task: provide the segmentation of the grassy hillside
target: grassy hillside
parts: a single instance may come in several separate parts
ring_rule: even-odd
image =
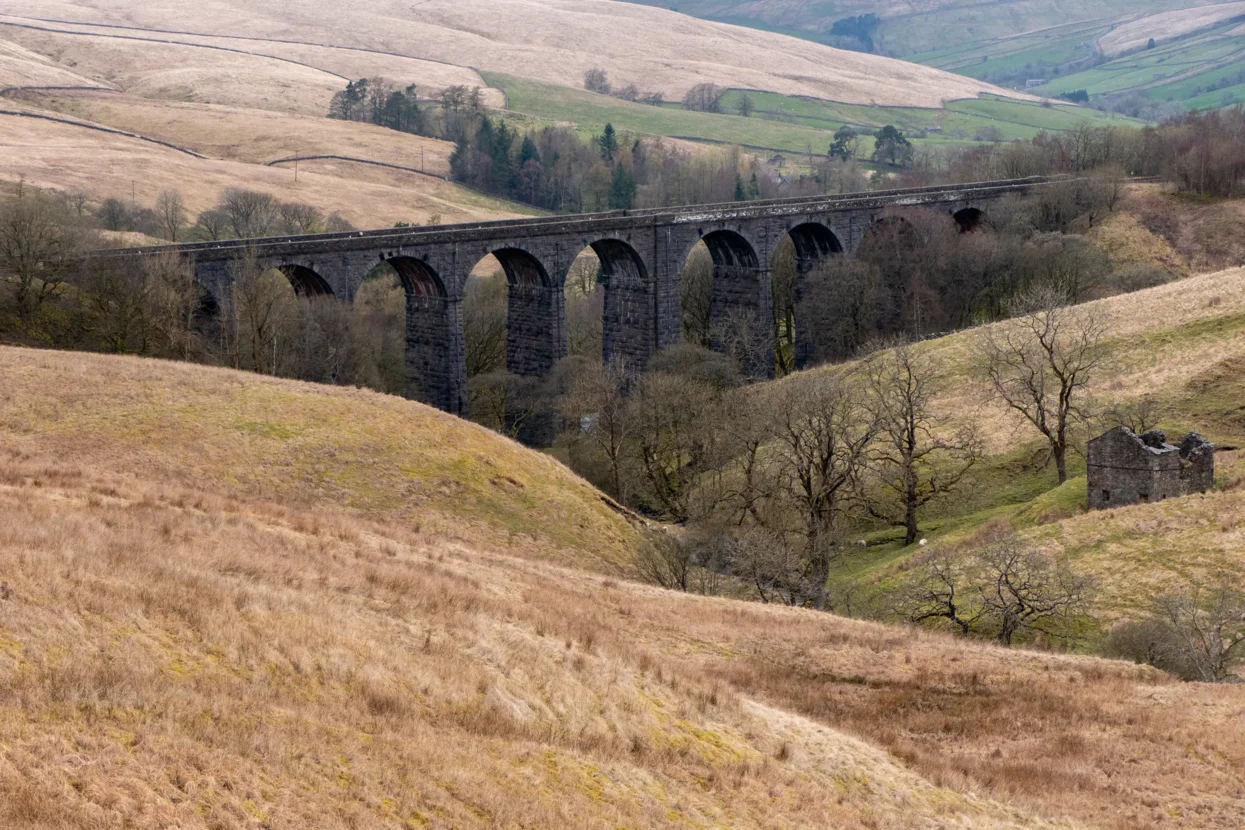
[[[926,106],[991,91],[988,85],[880,57],[831,49],[777,34],[762,33],[611,0],[570,3],[553,0],[428,0],[415,6],[397,7],[379,0],[364,0],[347,6],[321,1],[293,6],[280,0],[217,0],[207,4],[182,0],[157,5],[86,0],[9,0],[2,21],[101,35],[185,40],[184,35],[171,36],[167,30],[205,35],[245,37],[228,45],[268,55],[265,41],[282,40],[352,51],[365,50],[535,79],[565,86],[581,86],[584,71],[597,65],[608,70],[617,86],[631,84],[678,99],[697,82],[710,81],[723,86],[760,89],[867,104]],[[120,25],[124,29],[85,24]],[[310,65],[323,73],[317,59]],[[224,61],[236,53],[220,53]]]
[[[731,0],[635,0],[646,4],[675,9],[688,14],[783,32],[823,42],[833,42],[832,26],[838,20],[859,15],[876,14],[882,21],[872,36],[878,52],[904,58],[915,54],[976,41],[1000,41],[1029,32],[1080,23],[1101,23],[1142,14],[1205,5],[1197,0],[1106,0],[1092,4],[1054,2],[1050,0],[1001,0],[984,4],[967,0],[931,0],[918,4],[896,0]]]
[[[669,594],[559,564],[600,567],[626,551],[631,531],[592,491],[548,459],[410,402],[196,367],[123,358],[5,349],[0,360],[0,678],[0,823],[14,828],[111,826],[426,827],[562,826],[1043,828],[1236,827],[1245,814],[1238,790],[1245,743],[1224,725],[1242,714],[1233,690],[1177,684],[1150,670],[1087,658],[1010,651],[808,612]]]
[[[1043,29],[1003,39],[982,39],[912,56],[914,60],[970,76],[1023,87],[1027,80],[1045,79],[1049,82],[1032,87],[1030,91],[1055,96],[1083,89],[1093,98],[1136,95],[1153,104],[1176,103],[1188,109],[1213,108],[1243,101],[1239,88],[1245,81],[1243,71],[1245,4],[1229,3],[1144,15],[1135,14]]]
[[[1238,8],[1229,20],[1186,34],[1176,15],[1138,21],[1145,29],[1132,29],[1112,45],[1121,49],[1138,48],[1083,71],[1065,75],[1038,89],[1047,94],[1057,94],[1076,89],[1085,89],[1092,97],[1135,92],[1155,102],[1178,102],[1190,109],[1219,108],[1245,100],[1240,88],[1245,84],[1245,32],[1241,28],[1245,12]],[[1147,32],[1156,39],[1156,47],[1133,46],[1137,31]]]
[[[358,227],[392,226],[395,222],[422,223],[437,215],[448,221],[509,218],[524,210],[444,182],[452,145],[359,124],[324,119],[331,96],[344,85],[343,73],[386,75],[399,81],[419,82],[422,95],[431,95],[449,84],[483,85],[475,71],[407,58],[287,44],[208,43],[208,39],[111,30],[108,36],[66,34],[88,28],[26,21],[21,25],[0,25],[0,87],[63,86],[96,88],[99,92],[11,93],[0,100],[0,109],[33,112],[118,129],[161,140],[209,157],[206,161],[131,138],[103,134],[81,127],[0,114],[0,177],[55,190],[86,189],[95,203],[114,196],[150,206],[162,188],[181,189],[192,215],[215,204],[224,188],[241,187],[265,190],[281,199],[313,203],[326,215],[337,210]],[[343,155],[427,171],[428,177],[343,161],[302,164],[297,183],[292,170],[263,167],[272,160],[306,155]],[[500,105],[502,95],[492,90],[485,99]]]
[[[691,112],[676,104],[659,107],[623,101],[612,97],[500,74],[484,73],[490,84],[506,93],[508,111],[547,122],[576,124],[588,131],[598,132],[607,122],[626,132],[729,144],[794,154],[827,152],[836,130],[845,125],[873,130],[890,123],[911,134],[918,146],[967,146],[984,128],[998,128],[1005,140],[1033,138],[1039,131],[1061,132],[1086,122],[1096,125],[1140,123],[1120,116],[1112,116],[1072,105],[1048,104],[990,96],[949,102],[944,108],[876,107],[747,90],[728,90],[721,100],[722,114]],[[734,114],[741,95],[747,94],[757,109],[747,118]],[[864,135],[858,153],[866,159],[872,151],[872,137]]]
[[[876,14],[881,22],[870,33],[873,50],[1003,86],[1053,96],[1084,89],[1093,97],[1137,93],[1156,103],[1176,102],[1190,109],[1223,107],[1245,100],[1244,42],[1245,3],[1212,3],[1201,0],[1113,0],[1089,5],[1047,2],[1043,0],[1008,0],[986,4],[941,0],[914,9],[910,4],[860,2],[856,0],[767,0],[745,3],[724,0],[639,0],[686,13],[835,44],[844,42],[830,32],[835,22],[855,15]],[[1028,81],[1049,80],[1047,84],[1028,87]]]
[[[483,87],[485,104],[540,123],[573,123],[593,132],[609,121],[629,132],[714,143],[740,144],[770,153],[825,153],[834,131],[846,123],[868,128],[896,122],[933,143],[969,141],[985,128],[1000,128],[1005,138],[1028,138],[1040,129],[1061,130],[1094,113],[994,95],[988,85],[899,62],[837,50],[619,3],[565,6],[555,2],[488,4],[487,14],[437,0],[396,16],[380,3],[352,7],[348,21],[330,4],[293,8],[286,3],[217,3],[118,4],[81,2],[11,3],[0,10],[0,87],[79,87],[74,89],[7,91],[3,107],[121,129],[209,156],[206,162],[131,138],[101,135],[83,127],[4,115],[0,176],[59,191],[85,187],[96,204],[112,196],[150,206],[163,188],[180,188],[192,214],[214,205],[222,189],[240,186],[265,190],[280,199],[313,203],[326,215],[338,211],[357,226],[505,218],[525,211],[444,183],[451,145],[322,117],[348,77],[379,76],[416,85],[426,104],[449,85]],[[729,113],[744,88],[763,100],[752,119],[633,104],[580,90],[584,68],[606,67],[616,88],[632,82],[643,92],[661,91],[674,100],[701,80],[736,88],[722,103]],[[349,162],[314,162],[301,165],[298,183],[290,171],[257,168],[279,158],[339,154],[431,173],[431,177]],[[674,62],[644,56],[659,53],[680,55]]]
[[[26,441],[10,434],[5,445],[20,451],[33,444],[94,469],[193,486],[195,481],[214,482],[220,495],[271,501],[297,511],[324,502],[415,531],[421,528],[444,535],[451,526],[469,540],[472,527],[493,544],[517,545],[555,557],[571,552],[587,556],[600,567],[619,564],[633,540],[628,523],[593,490],[557,464],[470,423],[397,398],[359,391],[339,390],[148,360],[110,361],[77,354],[7,350],[4,365],[4,419],[10,431],[24,423],[41,425]],[[42,380],[52,371],[74,392],[48,394]]]
[[[297,142],[297,133],[269,133],[283,120],[263,114],[187,108],[175,120],[152,125],[154,132],[226,157],[202,159],[133,138],[101,133],[84,127],[10,115],[0,115],[0,178],[55,190],[85,188],[96,202],[114,196],[128,201],[132,194],[141,205],[152,205],[163,188],[180,189],[192,214],[215,205],[225,188],[240,187],[266,191],[283,200],[310,202],[327,214],[337,210],[358,227],[386,227],[400,221],[421,223],[438,214],[446,221],[509,218],[524,209],[480,195],[435,177],[340,162],[319,162],[300,165],[296,183],[293,169],[252,163],[249,158],[277,159],[287,155],[286,149],[325,146],[313,141]],[[362,137],[362,141],[343,140],[338,147],[347,153],[352,146],[386,158],[420,160],[420,140],[364,127],[334,131],[331,122],[322,133],[316,120],[314,131],[326,138],[338,133]],[[141,112],[131,113],[122,102],[109,103],[97,118],[120,125],[142,121]],[[59,116],[55,110],[9,101],[7,108]],[[446,158],[445,145],[438,143],[431,154],[424,153],[430,167]]]
[[[1011,528],[1056,554],[1067,554],[1071,562],[1100,583],[1092,615],[1102,624],[1144,612],[1153,596],[1223,572],[1245,576],[1245,455],[1238,451],[1217,453],[1217,489],[1212,494],[1087,514],[1084,458],[1070,459],[1071,480],[1057,488],[1053,467],[1043,466],[1043,443],[996,399],[975,369],[980,332],[973,329],[923,345],[948,377],[936,405],[952,424],[974,424],[981,432],[988,454],[957,497],[929,512],[927,528],[932,549],[974,546],[983,527]],[[1245,347],[1245,271],[1236,269],[1187,278],[1164,286],[1089,304],[1086,308],[1104,322],[1106,359],[1088,389],[1096,411],[1149,396],[1163,408],[1162,424],[1173,437],[1197,430],[1224,447],[1245,446],[1245,421],[1240,412]],[[849,561],[840,575],[869,593],[884,594],[901,581],[919,552],[888,541]]]

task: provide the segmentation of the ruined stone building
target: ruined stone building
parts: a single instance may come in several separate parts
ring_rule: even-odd
[[[1156,430],[1139,435],[1124,427],[1117,427],[1090,441],[1088,453],[1088,473],[1089,505],[1092,510],[1142,503],[1155,502],[1210,490],[1213,485],[1214,471],[1214,446],[1197,433],[1189,433],[1178,446],[1167,443],[1165,432]]]

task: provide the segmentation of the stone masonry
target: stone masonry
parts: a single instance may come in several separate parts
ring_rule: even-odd
[[[1178,446],[1167,443],[1166,434],[1158,430],[1138,435],[1124,427],[1117,427],[1090,441],[1088,453],[1088,492],[1090,508],[1095,510],[1143,503],[1156,502],[1211,490],[1214,479],[1214,447],[1200,435],[1191,432]]]
[[[714,260],[712,315],[717,349],[730,348],[743,319],[768,329],[772,315],[771,261],[783,237],[795,242],[800,280],[821,258],[857,250],[873,222],[896,208],[922,207],[943,212],[966,229],[980,221],[992,200],[1045,186],[1044,178],[837,196],[593,214],[458,225],[190,244],[98,253],[91,256],[140,260],[172,251],[189,259],[197,278],[223,309],[232,294],[233,270],[244,257],[253,257],[259,267],[281,269],[302,295],[332,295],[351,301],[368,273],[380,262],[390,262],[407,292],[408,395],[455,414],[465,414],[467,398],[462,304],[467,278],[476,264],[490,253],[499,259],[509,282],[507,365],[515,374],[544,375],[566,352],[564,285],[573,261],[588,246],[599,256],[604,277],[603,358],[624,360],[641,371],[655,351],[677,344],[681,338],[680,273],[693,247],[703,240]],[[770,377],[774,367],[760,358],[750,370],[756,377]]]

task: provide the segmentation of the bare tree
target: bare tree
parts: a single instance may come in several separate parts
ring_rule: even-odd
[[[930,620],[945,619],[963,636],[971,634],[985,613],[982,605],[976,601],[967,573],[968,568],[964,558],[945,548],[932,552],[919,563],[920,571],[916,580],[900,592],[897,606],[902,616],[914,623],[922,623]]]
[[[340,213],[335,211],[323,219],[323,231],[330,233],[335,233],[348,232],[356,230],[355,226]],[[434,215],[428,224],[431,225],[439,224],[439,215]]]
[[[740,116],[747,118],[753,114],[755,107],[753,100],[747,93],[741,93],[736,103],[736,110]]]
[[[567,347],[569,355],[582,356],[599,362],[602,356],[603,340],[603,317],[604,291],[600,291],[587,297],[568,298],[566,302],[566,325]]]
[[[1186,679],[1207,682],[1219,682],[1233,678],[1235,668],[1245,661],[1245,596],[1226,577],[1209,588],[1195,584],[1187,592],[1167,594],[1156,601],[1156,618],[1166,628],[1165,635],[1157,645],[1156,665],[1175,672]]]
[[[878,440],[870,447],[869,464],[887,498],[870,500],[870,513],[905,528],[905,545],[914,544],[919,534],[918,514],[921,508],[938,498],[954,491],[981,456],[981,451],[971,426],[952,432],[932,411],[932,401],[943,378],[926,354],[909,344],[902,344],[876,354],[867,361],[865,371],[870,405],[878,430]]]
[[[773,459],[776,490],[789,505],[795,528],[791,528],[801,538],[801,558],[806,564],[805,580],[811,606],[818,609],[825,608],[830,564],[841,552],[839,533],[844,508],[857,485],[868,447],[876,435],[876,427],[852,379],[844,374],[819,374],[792,377],[777,386],[770,401],[775,437]]]
[[[1137,435],[1141,435],[1157,428],[1167,413],[1165,406],[1152,395],[1147,394],[1138,399],[1123,402],[1115,401],[1102,412],[1104,427],[1124,426]]]
[[[688,377],[660,371],[650,371],[638,381],[629,401],[629,418],[635,440],[632,445],[644,476],[646,495],[654,500],[651,506],[671,521],[684,522],[692,518],[695,492],[707,470],[710,456],[707,445],[711,441],[712,423],[711,413],[719,396],[712,386]]]
[[[598,67],[587,70],[584,75],[584,88],[591,92],[608,95],[611,90],[611,85],[606,70]]]
[[[163,351],[182,359],[190,359],[200,346],[194,331],[195,317],[201,306],[203,290],[195,279],[193,270],[188,261],[176,253],[167,252],[145,261],[144,266],[150,287],[153,327],[163,342]]]
[[[761,526],[773,524],[764,513],[774,501],[777,484],[775,470],[767,451],[774,438],[775,426],[769,402],[764,394],[755,394],[755,389],[744,387],[724,397],[721,408],[716,462],[712,466],[717,479],[715,496],[719,510],[729,524],[739,526],[750,524]]]
[[[86,207],[89,200],[89,192],[83,188],[73,188],[65,193],[64,197],[67,205],[74,211],[76,216],[80,218],[84,216],[86,211]]]
[[[987,547],[980,555],[980,602],[985,615],[997,628],[997,641],[1010,647],[1016,635],[1027,630],[1058,634],[1052,625],[1075,616],[1086,609],[1091,582],[1087,577],[1075,574],[1064,564],[1054,563],[1042,552],[1021,542],[1012,536]]]
[[[493,371],[472,377],[469,383],[470,412],[473,420],[512,438],[517,438],[525,427],[538,412],[537,380],[503,371]]]
[[[564,414],[572,423],[578,435],[604,459],[607,481],[603,482],[613,497],[625,503],[629,503],[630,487],[624,472],[626,465],[626,446],[634,433],[625,392],[632,379],[624,360],[617,359],[607,364],[590,362],[569,381],[567,393],[562,403]]]
[[[232,286],[233,319],[235,324],[233,361],[236,368],[248,369],[263,374],[275,374],[281,362],[281,338],[286,320],[295,312],[296,298],[286,277],[276,271],[263,269],[256,260],[253,252],[247,252],[233,264],[234,280]]]
[[[91,260],[83,264],[82,294],[93,313],[93,333],[99,337],[103,350],[115,353],[147,353],[150,343],[151,326],[150,322],[152,283],[146,268],[135,268],[129,263],[113,260]]]
[[[636,550],[633,565],[637,577],[642,581],[668,589],[688,592],[691,588],[695,564],[692,547],[669,531],[657,530],[644,534]]]
[[[734,308],[716,319],[711,328],[711,341],[725,354],[733,360],[741,373],[752,378],[764,378],[769,376],[775,364],[775,343],[772,321],[767,321],[752,309]]]
[[[237,238],[244,239],[262,237],[269,233],[273,222],[276,202],[270,194],[238,188],[231,188],[225,191],[219,208],[227,215],[232,231]]]
[[[721,112],[720,100],[723,94],[723,90],[715,84],[707,82],[703,82],[693,86],[686,94],[683,101],[685,108],[695,111],[713,113]]]
[[[714,267],[710,252],[704,244],[698,244],[692,251],[683,267],[680,282],[683,337],[686,342],[706,347],[712,344],[711,311]]]
[[[1059,484],[1067,481],[1067,453],[1072,440],[1071,429],[1088,418],[1083,399],[1092,375],[1102,364],[1102,325],[1090,310],[1067,306],[1057,294],[1045,290],[1032,297],[1032,312],[1016,320],[987,328],[980,341],[985,374],[994,392],[1009,408],[1018,413],[1045,437],[1058,471]]]
[[[26,321],[41,310],[45,302],[60,292],[73,258],[81,249],[82,239],[75,226],[69,223],[62,203],[35,190],[0,207],[0,273],[14,280],[14,297],[18,315]]]
[[[230,220],[226,212],[218,208],[213,208],[200,213],[196,219],[195,230],[204,238],[210,241],[219,241],[229,236]]]
[[[506,369],[507,349],[507,301],[508,284],[506,279],[498,274],[488,277],[470,277],[467,282],[463,307],[463,320],[468,377]]]
[[[185,225],[187,217],[183,197],[179,191],[172,189],[165,189],[160,192],[156,200],[155,211],[157,222],[165,238],[172,242],[178,242],[178,236]]]
[[[566,285],[567,295],[575,297],[587,297],[592,295],[597,289],[600,279],[600,260],[594,255],[581,254],[572,264],[567,276]]]
[[[732,557],[732,569],[736,576],[750,584],[763,603],[779,603],[798,607],[806,603],[808,595],[808,563],[798,545],[793,545],[786,534],[758,525],[748,525],[736,534],[736,548]]]
[[[312,205],[304,203],[284,202],[277,205],[276,211],[281,221],[282,231],[297,234],[307,234],[315,232],[322,224],[323,217],[319,209]]]

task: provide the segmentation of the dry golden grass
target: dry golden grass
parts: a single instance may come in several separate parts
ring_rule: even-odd
[[[1085,307],[1102,322],[1109,359],[1093,377],[1088,394],[1101,401],[1126,401],[1154,393],[1177,402],[1182,399],[1193,374],[1245,353],[1245,268],[1191,277],[1154,288],[1088,303]],[[1018,436],[1023,440],[1031,438],[1006,407],[990,395],[986,380],[976,370],[981,331],[974,329],[929,342],[925,348],[947,372],[948,384],[936,402],[940,412],[955,420],[971,421],[978,427],[990,453],[1008,452]],[[1202,426],[1216,440],[1245,438],[1245,424],[1239,433],[1219,422]]]
[[[1157,266],[1168,269],[1177,275],[1189,272],[1188,262],[1167,240],[1148,229],[1137,214],[1119,210],[1088,231],[1088,236],[1106,251],[1113,265],[1119,268]]]
[[[1245,261],[1245,241],[1238,230],[1245,218],[1245,204],[1240,200],[1200,200],[1167,192],[1166,188],[1156,185],[1144,185],[1130,188],[1121,204],[1122,210],[1135,216],[1148,231],[1160,237],[1196,272],[1216,271],[1237,266]]]
[[[44,86],[63,86],[94,85],[93,80],[58,65],[48,58],[24,48],[16,43],[0,39],[0,87],[37,85]]]
[[[434,177],[344,163],[300,166],[298,183],[294,181],[294,170],[226,160],[202,160],[148,143],[72,126],[13,116],[0,116],[0,180],[14,181],[21,177],[34,186],[65,190],[85,186],[96,201],[111,197],[130,198],[132,186],[139,204],[152,205],[163,188],[181,189],[191,214],[215,205],[223,189],[239,187],[266,191],[283,200],[313,203],[327,214],[337,210],[358,227],[388,227],[399,221],[421,224],[437,214],[446,222],[513,218],[515,206],[483,196]],[[296,137],[277,129],[264,142],[263,119],[244,116],[223,115],[218,124],[227,144],[246,145],[248,135],[269,149],[294,146]],[[210,124],[201,109],[190,108],[181,127],[170,125],[168,135],[187,129],[186,136],[209,144]],[[387,146],[392,157],[413,158],[423,141],[394,134]],[[364,146],[371,146],[372,127],[358,130]],[[22,106],[21,102],[9,102],[10,109]],[[357,133],[342,133],[343,141]],[[444,152],[425,156],[434,160]],[[331,124],[324,134],[334,132]]]
[[[863,828],[1238,827],[1245,820],[1243,702],[1237,689],[1179,685],[1148,669],[1084,658],[1012,651],[814,613],[671,594],[554,563],[593,559],[602,532],[628,533],[587,487],[539,455],[413,403],[196,367],[127,358],[0,350],[0,656],[0,822],[7,827],[809,827]],[[534,524],[546,529],[578,519],[602,523],[578,539],[510,545],[497,530],[520,497],[505,489],[480,522],[411,524],[411,513],[451,510],[437,488],[479,490],[493,469],[540,491]]]
[[[1161,42],[1197,31],[1245,14],[1245,2],[1230,2],[1147,15],[1120,25],[1098,39],[1098,44],[1105,55],[1117,55],[1127,51],[1144,47],[1151,37]]]
[[[296,116],[239,107],[156,101],[133,96],[102,93],[60,93],[27,98],[38,106],[77,119],[120,129],[169,142],[213,158],[259,164],[293,156],[341,155],[420,169],[436,177],[448,177],[452,143],[418,136],[367,124],[328,119],[323,116]]]
[[[71,66],[75,84],[100,85],[152,99],[229,105],[291,114],[321,117],[327,112],[332,96],[345,85],[344,77],[384,76],[403,84],[417,83],[421,95],[430,96],[451,85],[486,86],[477,72],[469,68],[403,57],[316,46],[139,32],[55,23],[35,23],[52,31],[0,25],[0,42],[16,54],[10,61],[0,62],[0,85],[21,85],[21,72],[49,64],[67,75]],[[486,103],[501,106],[505,100],[499,91],[490,90]],[[31,22],[18,17],[0,14],[0,22]],[[161,43],[134,39],[143,37],[155,40],[171,39],[178,43]]]
[[[633,83],[643,90],[659,90],[676,99],[698,81],[866,104],[936,106],[949,99],[973,97],[985,91],[1013,97],[1028,97],[960,76],[876,56],[838,50],[785,36],[699,20],[660,9],[606,0],[432,0],[413,5],[396,5],[380,0],[361,0],[347,5],[321,0],[293,5],[281,0],[215,0],[208,2],[115,3],[98,0],[8,0],[5,10],[13,15],[191,31],[209,35],[233,34],[375,50],[579,87],[585,70],[596,65],[607,69],[618,86]]]
[[[286,504],[308,502],[333,503],[385,521],[469,539],[473,528],[493,543],[559,559],[604,569],[616,569],[635,539],[626,521],[592,488],[550,458],[529,451],[478,426],[402,399],[359,390],[327,387],[152,360],[103,360],[86,354],[5,349],[0,375],[5,398],[0,407],[0,431],[20,435],[27,425],[38,424],[37,446],[95,469],[127,471],[149,481],[220,482],[229,495]],[[66,390],[41,389],[48,374],[63,377]],[[24,450],[34,446],[9,436],[5,445]]]

